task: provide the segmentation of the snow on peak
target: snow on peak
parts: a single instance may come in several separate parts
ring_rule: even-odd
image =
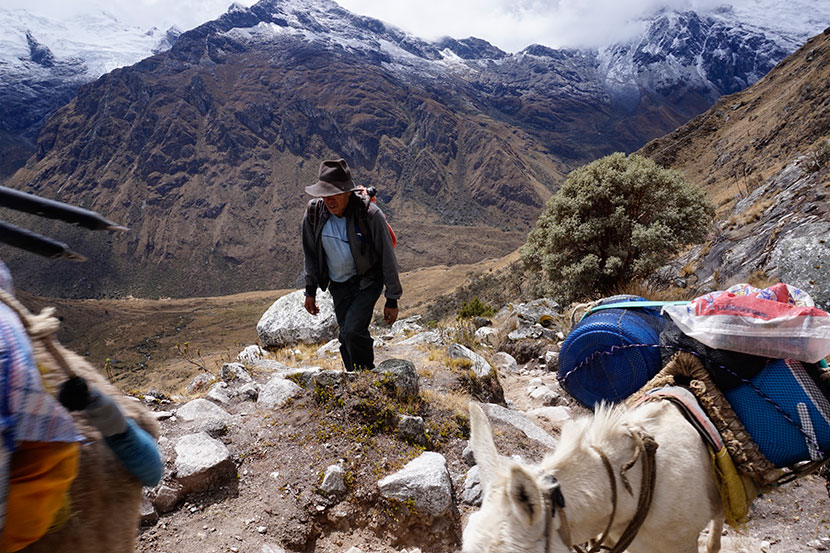
[[[171,43],[171,31],[162,31],[156,28],[148,30],[119,21],[115,16],[103,11],[95,12],[59,20],[34,15],[22,9],[11,10],[0,8],[0,25],[4,30],[0,43],[0,67],[23,69],[23,65],[30,61],[39,63],[36,58],[51,52],[53,64],[68,60],[73,63],[84,62],[90,80],[116,68],[133,64],[153,54],[164,41]]]
[[[226,12],[227,13],[241,12],[245,12],[249,11],[249,8],[243,4],[239,2],[233,2],[228,8]]]

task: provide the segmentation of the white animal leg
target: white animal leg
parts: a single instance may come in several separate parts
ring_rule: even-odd
[[[716,553],[720,550],[721,544],[721,539],[724,521],[720,516],[711,521],[709,536],[707,540],[707,553]]]

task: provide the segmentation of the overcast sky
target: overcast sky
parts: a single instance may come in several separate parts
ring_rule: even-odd
[[[504,50],[514,52],[536,42],[553,47],[589,47],[608,43],[625,37],[636,23],[632,21],[639,15],[649,13],[662,6],[684,9],[698,9],[724,4],[740,4],[746,7],[783,0],[337,0],[340,5],[353,12],[374,17],[429,40],[447,36],[462,38],[473,36],[486,39]],[[2,0],[2,8],[24,8],[35,14],[50,17],[64,17],[87,11],[95,6],[110,12],[123,22],[136,24],[144,28],[155,26],[165,29],[174,24],[185,30],[217,17],[227,9],[232,0]],[[252,5],[255,0],[240,0],[243,5]]]

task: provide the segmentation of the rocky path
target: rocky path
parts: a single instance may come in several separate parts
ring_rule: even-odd
[[[168,462],[170,479],[151,493],[151,521],[141,534],[137,551],[148,553],[280,553],[297,549],[321,553],[456,553],[459,531],[477,508],[465,499],[471,490],[465,478],[469,468],[463,449],[468,443],[457,429],[440,436],[455,417],[452,412],[465,412],[469,396],[458,393],[458,372],[452,371],[457,347],[446,330],[426,330],[414,320],[410,329],[400,324],[395,332],[378,330],[377,363],[406,359],[420,375],[421,412],[438,443],[434,444],[447,466],[457,509],[452,516],[438,517],[420,526],[397,514],[377,509],[379,483],[424,452],[388,430],[368,439],[354,424],[356,394],[373,390],[384,377],[370,374],[348,376],[341,373],[335,348],[328,345],[306,353],[287,350],[285,358],[269,360],[248,359],[237,374],[221,374],[195,401],[204,412],[189,414],[195,400],[155,406],[166,411],[161,442]],[[503,454],[519,454],[528,461],[539,461],[566,421],[589,413],[561,390],[547,362],[556,349],[554,338],[522,363],[481,343],[474,348],[495,367],[508,409],[492,405],[490,417],[514,415],[519,422],[513,429],[503,425],[497,432]],[[812,475],[755,500],[748,525],[742,530],[726,529],[722,538],[724,553],[809,553],[830,548],[830,513],[823,479]],[[185,482],[187,443],[196,432],[202,443],[190,464],[204,465],[206,447],[220,450],[216,465],[222,484]],[[321,493],[332,467],[340,465],[345,494],[334,500],[330,492]],[[308,387],[298,375],[288,381],[285,374],[314,367],[329,376]],[[214,424],[210,421],[219,405],[226,411]],[[357,381],[344,386],[331,384],[340,378]],[[433,531],[441,534],[426,543],[422,538]],[[185,493],[181,485],[202,491]],[[436,520],[444,522],[444,530],[436,530]],[[478,364],[474,351],[467,362]],[[524,431],[531,425],[535,438]]]

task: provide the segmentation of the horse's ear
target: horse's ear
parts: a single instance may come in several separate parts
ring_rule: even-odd
[[[470,440],[476,463],[479,468],[479,476],[483,491],[486,493],[488,486],[493,479],[501,463],[501,459],[496,449],[488,419],[480,406],[476,403],[470,401],[469,405],[471,432]]]
[[[544,515],[544,504],[540,489],[534,477],[526,470],[517,464],[511,467],[508,489],[509,497],[514,511],[521,520],[529,527],[534,526]]]

